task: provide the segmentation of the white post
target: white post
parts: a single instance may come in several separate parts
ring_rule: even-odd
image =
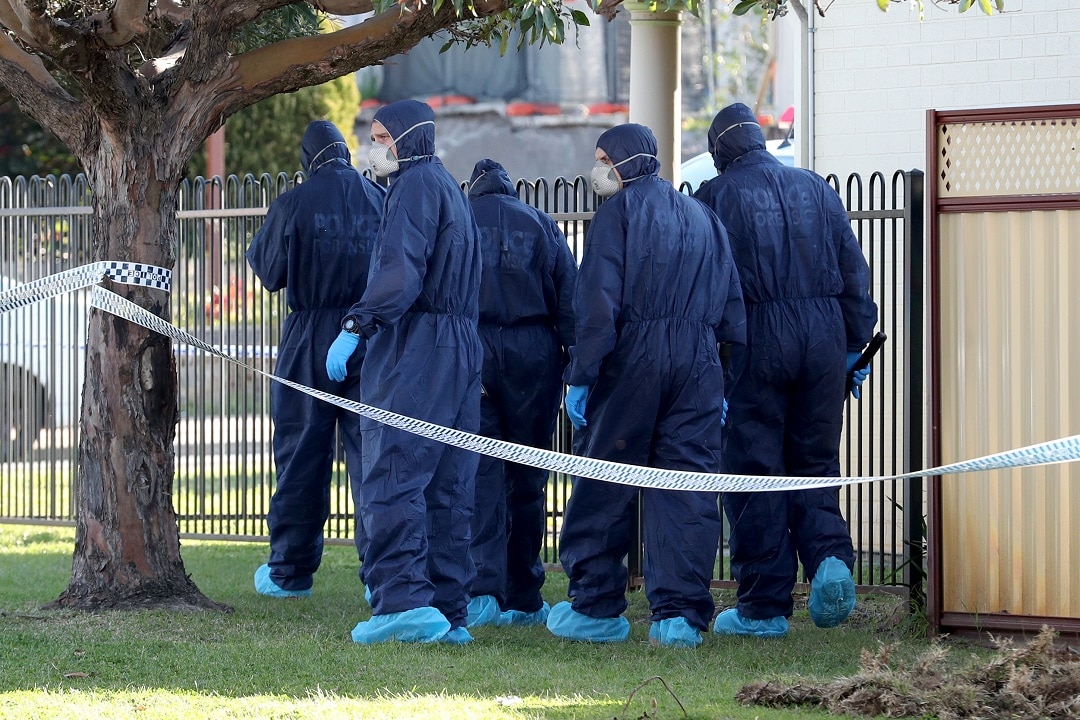
[[[678,185],[680,181],[681,147],[681,11],[652,11],[648,3],[630,1],[622,3],[630,12],[631,39],[630,90],[629,118],[631,122],[648,126],[657,138],[660,175]]]

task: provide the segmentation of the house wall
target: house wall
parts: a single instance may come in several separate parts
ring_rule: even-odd
[[[1070,103],[1080,97],[1080,4],[1064,0],[1006,0],[1006,12],[987,17],[976,6],[961,15],[951,3],[940,6],[926,0],[923,22],[907,2],[892,4],[888,12],[881,12],[873,0],[833,0],[824,18],[816,17],[814,80],[816,92],[815,170],[824,174],[925,168],[925,110],[1021,106]]]

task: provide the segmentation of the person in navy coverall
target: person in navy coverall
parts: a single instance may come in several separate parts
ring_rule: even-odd
[[[368,341],[361,376],[361,398],[367,404],[405,416],[473,433],[479,430],[483,351],[477,331],[481,260],[478,233],[466,195],[435,154],[434,111],[422,102],[407,100],[386,105],[373,116],[371,165],[376,174],[391,177],[383,220],[376,238],[366,290],[342,320],[341,331],[326,356],[327,373],[333,378],[344,374],[362,337]],[[472,639],[465,626],[474,568],[468,552],[478,454],[365,418],[360,422],[363,436],[363,465],[359,509],[366,541],[364,578],[371,596],[372,618],[355,626],[351,636],[358,644],[389,641],[466,643]]]
[[[878,310],[869,293],[869,269],[839,197],[823,178],[807,170],[785,167],[765,150],[765,138],[750,108],[736,103],[719,111],[707,136],[719,176],[704,184],[695,195],[715,211],[726,227],[742,283],[747,315],[747,345],[733,354],[732,377],[727,396],[731,408],[722,451],[725,473],[782,476],[839,477],[839,450],[847,374],[872,335]],[[732,529],[729,540],[733,575],[739,584],[737,606],[721,612],[713,626],[716,633],[773,637],[787,634],[799,561],[812,581],[809,605],[812,621],[820,627],[833,627],[848,618],[855,605],[852,540],[839,508],[839,487],[806,490],[723,494],[723,504]],[[855,374],[853,392],[856,398],[868,369]]]
[[[573,343],[574,325],[572,303],[578,267],[564,236],[550,216],[522,202],[502,164],[486,158],[475,165],[469,185],[469,196],[481,237],[483,270],[480,293],[480,337],[485,349],[480,434],[534,447],[550,447],[563,391],[562,375],[567,348]],[[548,471],[482,455],[477,476],[472,548],[477,573],[469,607],[469,625],[531,625],[544,623],[549,609],[540,592],[546,578],[540,552],[546,528],[545,495]]]
[[[658,468],[719,473],[724,404],[724,371],[717,346],[743,343],[745,318],[739,280],[722,224],[707,206],[677,191],[669,181],[659,178],[656,139],[647,127],[627,123],[604,132],[598,140],[592,177],[594,191],[609,198],[600,205],[588,230],[575,296],[576,335],[567,372],[566,412],[583,436],[574,443],[588,457]],[[622,559],[631,551],[632,527],[637,518],[637,488],[583,477],[574,479],[560,540],[560,559],[569,579],[570,602],[559,603],[550,610],[547,626],[554,635],[579,641],[615,642],[627,639],[630,625],[625,617],[627,570]],[[651,609],[650,641],[663,646],[697,646],[716,609],[709,589],[720,538],[718,493],[648,489],[643,491],[646,596]]]
[[[308,125],[301,144],[301,158],[307,180],[275,199],[246,253],[247,262],[269,292],[285,289],[289,310],[284,322],[275,371],[278,376],[349,399],[359,400],[362,346],[349,363],[344,378],[330,380],[319,362],[339,332],[341,314],[361,297],[366,285],[371,247],[382,216],[384,190],[355,171],[344,137],[331,122],[317,119]],[[270,559],[255,574],[256,591],[274,597],[309,596],[323,552],[323,529],[329,514],[332,464],[339,430],[344,448],[355,503],[361,469],[361,442],[358,416],[277,382],[271,384],[271,410],[274,423],[273,447],[277,481],[267,518],[270,535]],[[362,534],[357,534],[357,547],[363,556]]]

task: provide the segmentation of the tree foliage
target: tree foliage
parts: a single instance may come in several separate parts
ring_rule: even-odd
[[[229,118],[224,128],[225,150],[224,175],[293,173],[301,168],[299,146],[308,122],[325,118],[340,128],[353,155],[358,150],[358,141],[353,129],[361,98],[354,75],[346,75],[316,86],[302,88],[295,92],[275,95],[241,110]],[[255,47],[287,34],[312,35],[337,29],[332,21],[296,6],[289,6],[265,17],[238,40],[238,46]],[[194,156],[188,170],[188,177],[206,175],[206,156],[200,153]]]
[[[353,128],[359,106],[360,96],[356,83],[350,75],[316,86],[302,89],[294,93],[277,95],[242,110],[230,118],[225,127],[225,174],[292,173],[300,169],[300,141],[308,123],[316,119],[328,119],[341,130],[354,156],[359,146]],[[192,162],[193,168],[205,164]]]
[[[60,141],[11,103],[0,106],[0,176],[12,177],[19,176],[77,174],[81,169],[78,161]]]

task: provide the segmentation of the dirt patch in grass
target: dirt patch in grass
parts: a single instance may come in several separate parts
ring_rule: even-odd
[[[1018,645],[1007,639],[994,641],[994,651],[988,656],[958,661],[949,647],[939,641],[913,661],[894,659],[895,645],[883,645],[875,652],[863,650],[858,671],[852,676],[821,684],[807,681],[755,683],[743,687],[735,697],[744,704],[777,707],[810,706],[845,715],[948,720],[1074,720],[1080,717],[1080,653],[1055,643],[1056,632],[1046,627],[1028,644]]]

